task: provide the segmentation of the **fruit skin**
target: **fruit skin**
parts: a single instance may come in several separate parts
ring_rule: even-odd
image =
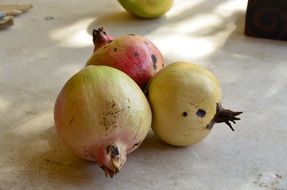
[[[162,140],[169,144],[179,146],[190,146],[203,140],[209,133],[214,123],[225,122],[231,126],[229,121],[234,122],[240,119],[235,117],[242,112],[235,112],[222,108],[221,103],[222,94],[220,84],[217,78],[210,71],[199,65],[183,62],[179,62],[168,65],[163,69],[152,79],[148,89],[148,97],[152,110],[153,115],[152,128],[156,135]]]
[[[152,77],[160,70],[164,67],[164,60],[163,56],[156,46],[152,42],[145,38],[145,37],[133,34],[125,35],[119,37],[99,48],[94,52],[85,65],[104,65],[116,68],[126,73],[143,89]]]
[[[100,166],[105,172],[106,176],[112,176],[118,173],[120,169],[126,161],[126,155],[136,149],[146,137],[151,125],[151,109],[145,96],[141,90],[132,79],[122,72],[116,69],[105,66],[88,66],[77,73],[68,80],[60,92],[57,98],[54,109],[54,115],[55,123],[59,136],[62,141],[73,153],[86,160],[97,161]]]
[[[118,1],[122,6],[125,9],[132,14],[139,17],[144,18],[154,18],[159,17],[163,15],[168,11],[170,10],[173,4],[173,0],[118,0]]]

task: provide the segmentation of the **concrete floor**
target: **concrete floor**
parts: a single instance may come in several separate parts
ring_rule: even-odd
[[[160,189],[173,190],[177,189],[224,190],[251,190],[287,189],[287,75],[287,42],[245,37],[243,33],[247,0],[176,0],[173,9],[164,17],[154,20],[143,20],[135,18],[126,13],[115,0],[96,1],[64,0],[60,1],[52,0],[20,0],[12,2],[33,3],[34,7],[31,11],[16,18],[14,27],[0,31],[0,190],[21,189],[95,189],[99,190],[130,189]],[[191,147],[177,148],[164,144],[151,133],[139,149],[130,155],[126,164],[118,175],[112,179],[106,178],[97,164],[84,161],[74,156],[61,144],[55,131],[53,117],[53,108],[56,97],[66,80],[84,66],[93,49],[91,34],[92,28],[102,26],[115,37],[128,33],[136,33],[145,36],[155,43],[165,56],[167,64],[181,60],[197,63],[205,66],[214,72],[222,83],[223,94],[223,105],[232,109],[245,112],[235,128],[235,133],[223,124],[216,125],[210,134],[203,142]],[[11,0],[5,0],[0,2],[11,3]]]

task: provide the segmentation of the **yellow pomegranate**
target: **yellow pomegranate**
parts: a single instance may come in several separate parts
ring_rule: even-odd
[[[148,98],[151,105],[153,115],[152,128],[156,135],[162,140],[169,144],[180,146],[189,146],[199,142],[207,136],[215,123],[219,123],[224,122],[233,130],[230,122],[235,123],[235,120],[240,120],[236,116],[243,112],[235,112],[225,109],[221,105],[222,94],[220,84],[217,78],[212,73],[202,66],[195,64],[183,62],[179,62],[177,63],[172,63],[164,68],[152,79],[148,88]]]

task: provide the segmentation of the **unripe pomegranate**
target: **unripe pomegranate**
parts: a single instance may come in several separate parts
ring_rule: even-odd
[[[225,109],[221,105],[221,97],[222,97],[220,84],[215,75],[202,66],[194,64],[181,62],[179,63],[173,63],[167,66],[163,69],[152,79],[148,89],[148,96],[151,106],[153,115],[152,128],[158,137],[167,143],[179,146],[190,146],[203,140],[208,135],[214,124],[224,122],[233,130],[230,122],[236,123],[234,122],[240,118],[235,117],[243,112],[235,112]]]
[[[84,159],[98,162],[99,166],[105,171],[105,175],[112,177],[117,174],[126,161],[127,154],[132,152],[142,143],[150,129],[151,123],[151,112],[149,104],[144,94],[135,82],[124,73],[116,69],[105,66],[87,66],[69,79],[62,89],[58,96],[55,104],[54,113],[55,123],[59,136],[64,144],[74,153]]]
[[[155,45],[150,41],[143,36],[131,34],[127,35],[121,36],[112,40],[111,41],[112,37],[101,28],[93,31],[93,39],[95,46],[95,51],[88,61],[86,65],[104,65],[113,67],[118,69],[124,72],[128,75],[143,89],[152,77],[160,70],[164,67],[164,59],[161,53]]]
[[[170,10],[173,4],[173,0],[118,0],[118,1],[122,6],[124,8],[129,12],[134,15],[143,18],[155,18],[163,15],[168,11]]]

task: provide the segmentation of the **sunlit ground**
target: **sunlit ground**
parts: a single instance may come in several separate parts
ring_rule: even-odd
[[[209,12],[198,12],[193,15],[193,10],[202,3],[205,1],[203,0],[199,0],[197,1],[186,1],[183,3],[175,3],[174,7],[166,14],[163,24],[156,20],[151,20],[152,23],[159,23],[155,29],[144,35],[156,44],[164,54],[172,53],[183,59],[196,58],[204,57],[212,53],[225,42],[226,38],[231,34],[236,27],[236,23],[231,21],[232,17],[239,12],[242,12],[242,17],[246,6],[241,0],[231,1],[226,1],[220,4],[213,6]],[[98,17],[91,17],[87,18],[80,18],[71,25],[50,31],[50,38],[62,47],[78,48],[92,46],[91,35],[91,31],[87,31],[87,28],[92,22],[97,23]],[[108,29],[112,29],[114,26],[110,24],[108,19],[106,23],[101,23]],[[133,21],[128,18],[122,22],[126,24],[130,23],[134,24],[136,17]],[[138,25],[139,28],[145,28],[145,26]],[[112,34],[114,31],[108,31]],[[123,17],[127,15],[119,15]],[[132,29],[129,33],[133,33]]]
[[[0,97],[0,114],[2,110],[3,111],[7,109],[10,105],[10,102]]]
[[[51,39],[57,43],[59,45],[63,47],[71,47],[80,48],[84,47],[91,46],[91,36],[87,31],[87,26],[96,18],[84,18],[76,21],[76,22],[69,26],[52,31],[50,35]]]

